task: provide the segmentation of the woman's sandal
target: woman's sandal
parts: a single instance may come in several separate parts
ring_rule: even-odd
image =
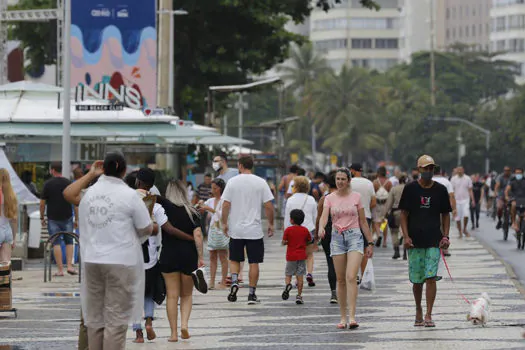
[[[349,329],[357,329],[359,326],[360,325],[356,322],[354,321],[349,324]]]
[[[184,339],[189,339],[191,337],[189,333],[188,329],[181,329],[181,338]]]
[[[425,320],[424,323],[424,327],[431,328],[435,327],[435,324],[433,320]]]
[[[342,329],[340,330],[345,329],[347,328],[347,324],[343,323],[339,323],[338,325],[337,323],[337,329]]]
[[[416,319],[414,323],[414,327],[421,327],[425,326],[425,321],[421,319],[422,320],[418,320]]]

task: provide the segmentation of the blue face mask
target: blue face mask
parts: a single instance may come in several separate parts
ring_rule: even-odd
[[[523,178],[523,174],[516,174],[515,176],[517,180],[522,180]]]

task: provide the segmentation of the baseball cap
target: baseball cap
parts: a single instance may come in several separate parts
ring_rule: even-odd
[[[141,168],[137,173],[136,178],[141,181],[148,185],[154,186],[153,185],[155,181],[155,173],[152,169],[148,168]]]
[[[431,156],[427,155],[422,155],[422,156],[418,158],[417,165],[419,168],[423,168],[428,166],[431,165],[436,165],[433,158]]]
[[[362,165],[359,163],[352,163],[350,167],[350,169],[358,172],[362,172],[363,170]]]

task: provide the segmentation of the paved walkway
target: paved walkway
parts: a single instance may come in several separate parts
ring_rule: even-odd
[[[473,326],[465,320],[469,307],[459,296],[448,278],[439,282],[434,317],[437,327],[433,329],[413,328],[414,310],[410,285],[407,279],[407,262],[391,260],[392,249],[377,249],[374,260],[378,287],[375,293],[360,291],[357,312],[361,327],[354,331],[341,331],[334,328],[339,319],[338,306],[328,304],[329,288],[325,275],[326,267],[322,251],[316,254],[316,288],[306,288],[304,295],[305,305],[297,306],[292,298],[285,303],[280,296],[282,292],[285,248],[280,246],[277,238],[267,240],[267,253],[262,271],[258,295],[262,301],[261,305],[251,306],[246,304],[247,288],[240,289],[238,302],[234,304],[226,300],[227,292],[223,290],[210,291],[207,295],[195,294],[194,307],[190,323],[191,340],[168,345],[169,327],[164,306],[157,310],[155,323],[158,339],[148,344],[132,344],[133,332],[129,331],[128,349],[298,349],[399,349],[458,349],[502,349],[525,348],[525,341],[521,337],[525,308],[525,300],[507,274],[504,266],[473,239],[458,240],[453,232],[451,256],[448,261],[458,288],[469,298],[475,298],[482,292],[488,292],[493,301],[491,322],[485,328]],[[77,294],[53,295],[44,293],[60,292],[71,293],[78,292],[78,285],[71,276],[44,285],[41,271],[25,271],[17,274],[25,279],[15,282],[15,304],[20,310],[18,320],[0,318],[0,344],[12,344],[14,349],[73,349],[76,343],[79,300]]]

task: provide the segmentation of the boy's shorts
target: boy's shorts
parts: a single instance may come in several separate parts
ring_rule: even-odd
[[[297,261],[287,261],[285,271],[285,276],[302,276],[306,275],[306,260],[299,260]]]

